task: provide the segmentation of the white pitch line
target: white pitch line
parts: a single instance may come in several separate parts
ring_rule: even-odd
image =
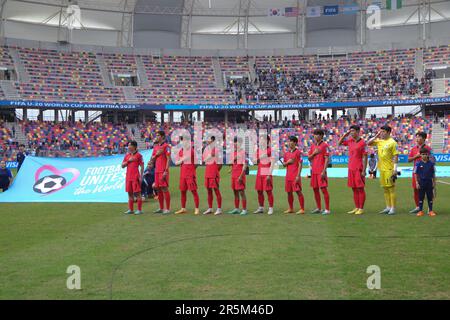
[[[443,181],[439,180],[437,180],[437,182],[448,185],[450,185],[450,183],[448,182]]]

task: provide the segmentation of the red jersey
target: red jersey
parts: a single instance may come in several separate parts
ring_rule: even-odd
[[[271,156],[272,156],[271,152],[271,148],[267,148],[267,150],[259,149],[257,150],[257,154],[258,168],[257,175],[261,175],[265,176],[269,175],[271,164]]]
[[[195,152],[193,147],[190,148],[191,156],[190,162],[184,163],[184,161],[181,165],[180,176],[183,177],[191,177],[196,176],[196,166],[194,160]],[[183,149],[180,149],[179,154],[180,159],[181,159],[185,156],[183,156],[184,151]]]
[[[232,177],[234,178],[238,178],[241,174],[243,170],[244,164],[245,162],[246,164],[245,154],[245,150],[241,150],[237,152],[234,152],[233,156],[232,171]]]
[[[420,154],[420,150],[423,148],[427,149],[430,153],[430,157],[432,151],[431,147],[428,146],[424,144],[425,145],[419,146],[417,145],[412,148],[409,154],[409,157],[413,157],[419,154]],[[422,159],[420,157],[414,160],[414,166],[415,168],[416,163]]]
[[[127,162],[130,158],[134,157],[134,161],[128,163],[126,173],[126,181],[134,181],[139,180],[141,176],[140,177],[139,166],[144,164],[143,163],[143,159],[142,155],[138,152],[134,153],[135,154],[127,153],[125,156],[123,162]]]
[[[206,150],[204,156],[204,160],[206,165],[205,172],[205,177],[208,178],[215,178],[219,176],[219,167],[217,163],[216,149],[214,148],[211,150]],[[209,160],[206,159],[210,158],[209,159]]]
[[[299,172],[300,163],[302,163],[302,159],[301,152],[299,149],[295,148],[294,150],[288,150],[284,155],[284,162],[286,162],[292,159],[295,161],[291,164],[287,165],[287,167],[286,180],[290,181],[294,181],[297,177]]]
[[[310,149],[308,155],[312,155],[313,152],[317,149],[319,149],[320,153],[315,156],[310,162],[311,162],[311,166],[312,174],[321,174],[324,169],[325,161],[325,157],[329,156],[328,148],[328,144],[323,141],[321,141],[318,145],[316,144],[312,144]]]
[[[366,144],[364,140],[360,139],[359,141],[355,141],[351,136],[350,138],[346,140],[341,143],[345,146],[348,146],[349,150],[348,154],[349,156],[349,160],[348,169],[351,170],[362,170],[363,168],[363,155],[367,155]]]
[[[161,144],[155,144],[153,150],[153,158],[155,158],[155,173],[161,173],[165,171],[167,166],[167,162],[170,156],[170,146],[165,142]],[[159,150],[162,150],[162,152],[159,156],[155,156]]]

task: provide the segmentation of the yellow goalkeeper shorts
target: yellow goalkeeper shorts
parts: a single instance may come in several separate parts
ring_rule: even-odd
[[[391,187],[395,186],[395,184],[392,179],[393,171],[391,170],[381,170],[380,173],[380,183],[381,187],[385,188],[386,187]]]

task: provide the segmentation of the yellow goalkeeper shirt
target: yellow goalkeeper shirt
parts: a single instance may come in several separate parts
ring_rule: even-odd
[[[378,150],[378,169],[381,171],[388,171],[394,169],[394,162],[393,160],[394,156],[399,154],[397,147],[397,142],[391,137],[385,140],[383,139],[376,139],[373,144],[376,145]]]

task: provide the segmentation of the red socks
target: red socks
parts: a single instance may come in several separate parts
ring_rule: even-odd
[[[164,196],[162,191],[158,191],[158,196],[159,206],[162,211],[164,208]]]
[[[199,208],[199,196],[197,190],[192,190],[194,191],[191,191],[193,195],[194,200],[195,208]]]
[[[316,203],[318,209],[321,210],[321,201],[320,192],[318,188],[313,189],[314,191],[314,196]]]
[[[181,191],[181,208],[186,208],[187,196],[187,192],[185,191]]]
[[[139,212],[140,211],[142,211],[142,198],[140,195],[137,200],[137,204]]]
[[[239,196],[235,195],[234,200],[234,202],[235,208],[239,208]]]
[[[292,192],[289,192],[288,195],[288,202],[290,210],[293,210],[293,204],[294,198]]]
[[[366,196],[365,189],[363,188],[353,188],[353,195],[355,206],[356,208],[363,209],[365,204]]]
[[[129,210],[134,211],[134,199],[129,199],[128,202]]]
[[[187,198],[187,191],[181,191],[181,206],[182,208],[186,208]],[[195,208],[199,208],[199,196],[197,191],[196,190],[192,190],[191,192],[193,196],[194,200]],[[211,195],[212,197],[212,192]]]
[[[213,204],[213,193],[212,189],[208,189],[207,191],[208,195],[207,193],[208,208],[212,208]]]
[[[304,210],[304,195],[300,192],[296,195],[298,195],[298,198],[300,206],[301,209]]]
[[[166,205],[167,210],[170,210],[170,192],[168,191],[164,192],[163,192]]]
[[[258,191],[258,203],[260,207],[263,207],[264,205],[264,195],[263,191]]]
[[[322,192],[324,196],[325,207],[328,211],[330,210],[329,199],[329,194],[327,188],[321,188]],[[319,198],[320,200],[320,197]]]
[[[242,204],[243,210],[246,210],[247,208],[247,200],[246,199],[242,199]]]
[[[359,208],[362,209],[364,208],[366,197],[366,193],[364,188],[359,188]]]
[[[272,191],[267,191],[269,206],[271,208],[273,208],[274,203],[274,199]]]
[[[218,207],[218,208],[222,208],[222,197],[219,189],[214,189],[215,191]]]
[[[353,192],[353,196],[355,207],[356,208],[360,208],[359,197],[359,189],[357,188],[352,188]]]

